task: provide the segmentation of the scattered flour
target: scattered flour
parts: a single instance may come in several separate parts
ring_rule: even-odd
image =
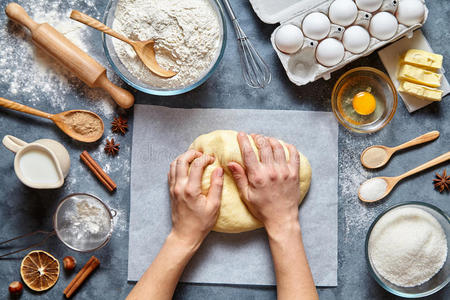
[[[189,85],[193,83],[209,70],[213,61],[217,58],[220,41],[220,28],[218,16],[208,0],[193,0],[189,1],[181,0],[120,0],[117,5],[115,19],[113,23],[113,29],[123,34],[133,40],[145,41],[151,39],[155,40],[155,50],[158,63],[163,67],[179,73],[170,79],[164,79],[152,74],[137,56],[132,47],[117,39],[113,39],[113,44],[120,59],[129,72],[144,82],[156,87],[169,88],[175,88]]]
[[[102,232],[108,233],[110,227],[109,220],[105,214],[103,209],[90,204],[86,201],[82,201],[76,204],[76,214],[72,217],[74,218],[73,229],[83,231],[89,234],[98,234]]]
[[[347,137],[341,139],[339,157],[339,205],[341,208],[339,218],[343,217],[343,238],[345,243],[355,243],[355,237],[365,237],[366,231],[368,227],[378,214],[378,210],[362,202],[358,198],[358,188],[365,180],[374,175],[363,168],[359,160],[360,155],[365,144],[362,140],[360,145],[356,144],[350,133]]]
[[[10,21],[0,27],[0,46],[2,50],[2,55],[0,59],[0,83],[6,85],[4,97],[10,98],[24,104],[31,105],[37,108],[44,108],[38,103],[43,102],[50,104],[55,110],[49,113],[56,113],[68,109],[66,98],[71,97],[78,98],[80,104],[85,104],[92,110],[109,118],[114,114],[115,104],[107,93],[99,89],[91,89],[43,51],[33,44],[29,31],[22,26]],[[91,15],[100,19],[102,12],[97,11],[94,0],[70,0],[62,4],[58,2],[49,3],[44,0],[38,0],[27,3],[21,3],[25,9],[36,22],[41,23],[47,22],[54,27],[80,48],[87,52],[104,66],[108,66],[103,51],[96,50],[102,48],[99,36],[95,36],[95,31],[82,24],[68,18],[72,9],[88,8]],[[114,74],[112,80],[115,84],[120,80]],[[94,45],[90,43],[99,43]]]

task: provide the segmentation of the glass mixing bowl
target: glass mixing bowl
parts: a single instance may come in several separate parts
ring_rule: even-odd
[[[140,80],[129,72],[116,53],[112,40],[113,38],[103,33],[102,36],[105,54],[115,73],[119,75],[127,84],[139,90],[148,94],[164,96],[178,95],[190,91],[204,83],[212,74],[216,69],[223,56],[226,44],[227,31],[226,28],[226,22],[221,4],[216,0],[208,0],[216,12],[219,19],[220,29],[220,44],[217,51],[216,58],[211,63],[210,67],[194,82],[190,85],[176,88],[162,88],[152,86]],[[106,9],[103,21],[106,25],[112,28],[112,26],[115,16],[115,12],[117,5],[120,0],[110,0]]]
[[[377,271],[372,263],[368,248],[371,233],[374,227],[383,215],[397,208],[410,207],[419,208],[431,214],[439,223],[445,232],[447,240],[447,249],[450,250],[450,218],[440,209],[428,203],[411,201],[392,206],[383,212],[374,220],[369,229],[366,237],[365,246],[365,252],[367,264],[371,275],[377,282],[382,287],[389,292],[395,295],[407,298],[416,298],[428,296],[435,293],[445,287],[450,281],[450,266],[449,253],[447,253],[446,261],[441,269],[428,281],[420,285],[413,287],[401,287],[394,284],[383,278]]]
[[[395,113],[397,105],[397,92],[390,78],[384,73],[375,68],[367,67],[359,67],[350,70],[343,74],[338,80],[333,88],[331,100],[332,109],[338,121],[346,128],[355,132],[362,133],[369,133],[377,131],[386,126],[392,119]],[[371,90],[377,100],[377,106],[375,110],[371,115],[365,116],[361,116],[352,110],[351,100],[358,92],[367,91],[367,88]]]

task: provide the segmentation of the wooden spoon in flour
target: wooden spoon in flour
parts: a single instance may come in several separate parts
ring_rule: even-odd
[[[52,120],[64,133],[76,140],[83,142],[95,142],[102,137],[104,130],[104,125],[102,119],[95,113],[85,110],[73,110],[62,112],[58,114],[50,114],[4,98],[0,97],[0,106],[10,109],[41,117]]]
[[[154,40],[140,41],[133,41],[122,35],[113,30],[97,20],[87,15],[76,10],[72,10],[70,17],[72,19],[82,23],[116,38],[131,45],[144,65],[148,67],[150,71],[159,76],[165,78],[170,78],[176,75],[177,73],[170,70],[167,70],[161,67],[156,60],[154,48]]]

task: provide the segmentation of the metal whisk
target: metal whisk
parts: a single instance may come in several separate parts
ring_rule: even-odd
[[[263,88],[269,84],[271,80],[271,74],[267,65],[258,53],[240,26],[229,1],[230,0],[222,0],[233,24],[239,44],[239,51],[242,69],[242,72],[244,79],[249,86],[255,88]]]

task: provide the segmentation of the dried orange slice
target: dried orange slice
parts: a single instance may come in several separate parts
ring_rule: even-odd
[[[57,281],[59,277],[60,268],[59,261],[54,257],[48,253],[44,251],[40,250],[32,251],[27,255],[26,255],[22,261],[20,271],[23,280],[26,285],[31,289],[35,291],[44,291],[54,286]]]

